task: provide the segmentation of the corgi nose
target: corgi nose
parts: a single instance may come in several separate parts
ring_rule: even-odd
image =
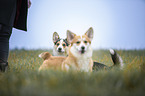
[[[59,51],[63,50],[61,49],[63,48],[58,48]]]
[[[86,47],[82,46],[81,49],[84,50],[85,48]]]

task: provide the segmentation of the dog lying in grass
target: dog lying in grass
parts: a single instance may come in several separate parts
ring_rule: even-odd
[[[72,70],[83,71],[87,72],[90,71],[91,73],[93,64],[92,55],[91,41],[93,37],[93,30],[94,29],[90,28],[89,29],[85,34],[81,36],[77,36],[77,35],[68,30],[67,33],[67,39],[70,44],[68,51],[69,51],[68,55],[67,57],[63,57],[59,56],[60,57],[54,56],[53,57],[50,53],[46,52],[39,55],[40,57],[44,59],[44,61],[42,65],[40,66],[39,70],[41,70],[47,68],[60,69],[65,70],[69,71],[67,70]]]
[[[66,58],[67,57],[57,56],[53,56],[48,52],[44,52],[42,53],[38,56],[44,60],[44,61],[42,65],[40,66],[39,71],[47,69],[62,70],[62,63]],[[93,69],[92,67],[93,71],[97,70],[95,71],[102,69],[110,69],[116,66],[120,68],[121,69],[123,69],[124,64],[123,66],[123,60],[122,59],[114,50],[110,49],[110,52],[112,59],[113,57],[112,62],[113,60],[113,65],[111,67],[107,66],[104,64],[98,62],[94,62],[93,65]]]
[[[118,67],[123,68],[123,61],[121,57],[112,49],[110,51],[110,55],[111,53],[112,60],[114,64],[110,67],[109,67],[104,64],[99,63],[97,62],[93,62],[91,58],[92,56],[92,50],[90,44],[91,46],[91,41],[93,38],[93,30],[92,28],[88,28],[90,29],[82,36],[78,36],[72,32],[68,30],[67,33],[67,41],[70,45],[68,49],[68,57],[64,57],[52,56],[50,53],[46,52],[39,55],[40,57],[44,59],[44,61],[42,65],[40,66],[39,70],[50,68],[54,69],[69,70],[69,69],[73,70],[89,72],[89,71],[96,70],[104,68],[109,69],[115,66],[120,66]]]
[[[66,59],[66,57],[60,56],[53,56],[48,52],[44,52],[42,53],[38,56],[44,60],[44,61],[42,65],[40,66],[39,71],[48,69],[61,70],[62,69],[61,66],[62,66],[62,62]]]

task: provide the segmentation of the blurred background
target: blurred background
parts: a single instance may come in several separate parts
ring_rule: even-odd
[[[94,31],[94,37],[92,43],[92,48],[95,49],[108,49],[112,48],[119,49],[145,49],[145,0],[31,0],[32,4],[33,5],[29,8],[28,15],[28,31],[26,32],[20,30],[14,29],[13,28],[13,33],[10,40],[10,49],[16,49],[14,48],[22,49],[20,48],[29,49],[52,49],[53,47],[53,43],[52,38],[53,32],[58,32],[61,38],[66,38],[66,31],[69,30],[77,34],[83,34],[90,28],[88,27],[93,27]]]

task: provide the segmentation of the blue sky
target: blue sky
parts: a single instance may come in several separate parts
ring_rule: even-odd
[[[58,32],[59,36],[65,39],[66,35],[66,31],[69,30],[79,35],[81,35],[85,33],[89,28],[89,27],[93,27],[94,31],[94,37],[92,43],[92,48],[95,49],[108,49],[112,48],[121,49],[144,49],[145,47],[145,0],[30,0],[32,1],[32,5],[28,13],[28,31],[26,32],[20,30],[14,29],[13,28],[13,33],[10,40],[10,49],[16,48],[37,49],[52,49],[53,47],[53,43],[52,38],[53,32]]]

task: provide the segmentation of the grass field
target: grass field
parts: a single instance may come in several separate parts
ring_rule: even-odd
[[[79,73],[70,72],[66,72],[50,70],[45,71],[41,72],[38,72],[38,68],[39,68],[43,61],[42,59],[37,56],[42,52],[47,51],[52,52],[52,50],[11,50],[10,53],[9,60],[9,64],[10,68],[8,72],[4,73],[0,73],[0,96],[80,96],[78,95],[85,96],[145,96],[145,50],[117,50],[118,53],[122,58],[124,60],[125,66],[123,70],[119,70],[118,68],[114,68],[110,70],[105,70],[95,71],[91,73],[77,72]],[[112,65],[111,57],[108,50],[97,50],[93,52],[93,60],[107,65],[110,66]]]

